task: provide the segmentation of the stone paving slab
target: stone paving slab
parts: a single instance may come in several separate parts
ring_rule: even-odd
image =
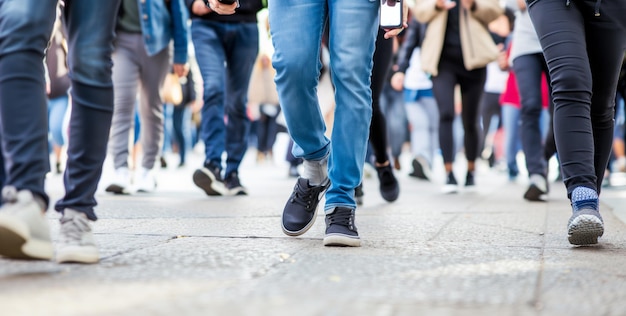
[[[505,174],[479,168],[477,190],[451,195],[440,194],[439,185],[415,180],[400,172],[401,198],[394,203],[385,203],[377,192],[377,179],[364,179],[365,203],[357,212],[357,224],[364,244],[359,248],[324,248],[322,244],[324,226],[321,211],[311,231],[297,238],[286,237],[280,230],[280,213],[295,180],[286,178],[283,165],[256,166],[248,162],[242,171],[242,180],[250,192],[250,196],[209,198],[189,181],[192,169],[169,169],[161,172],[159,190],[152,195],[114,196],[98,191],[98,220],[94,232],[103,256],[99,265],[58,264],[51,262],[28,262],[0,259],[0,315],[463,315],[625,315],[626,311],[626,226],[620,219],[621,205],[626,199],[619,190],[604,190],[602,210],[606,225],[606,233],[598,247],[573,247],[566,242],[565,226],[571,212],[562,185],[553,185],[547,202],[533,203],[522,200],[525,183],[508,183]],[[61,177],[51,176],[48,182],[54,200],[62,194]],[[58,215],[51,211],[48,215],[56,239]]]

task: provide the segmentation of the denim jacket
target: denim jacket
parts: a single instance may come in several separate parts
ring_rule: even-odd
[[[149,56],[153,55],[168,47],[171,39],[173,39],[174,45],[174,51],[173,62],[177,64],[183,64],[187,62],[188,52],[188,36],[189,31],[187,22],[189,17],[189,13],[184,4],[183,0],[136,0],[139,2],[140,18],[145,47]]]

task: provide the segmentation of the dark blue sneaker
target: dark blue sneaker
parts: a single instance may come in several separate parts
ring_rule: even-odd
[[[577,187],[572,193],[572,203],[573,213],[568,222],[568,239],[571,245],[584,245],[597,244],[598,238],[602,236],[604,232],[603,220],[598,210],[598,203],[597,194],[595,190],[584,187]]]
[[[247,192],[246,188],[242,186],[240,180],[238,176],[238,172],[235,171],[226,176],[224,180],[224,184],[229,191],[230,196],[231,195],[247,195]]]
[[[310,186],[308,179],[302,178],[298,178],[294,190],[286,204],[282,216],[282,229],[285,234],[291,236],[298,236],[305,233],[315,222],[318,204],[330,186],[330,181],[327,177],[320,186]]]
[[[221,176],[221,167],[210,164],[196,170],[193,175],[193,180],[194,184],[203,190],[207,195],[212,196],[219,196],[226,195],[230,192],[226,187],[223,180]]]
[[[326,214],[326,230],[323,242],[324,246],[341,246],[360,247],[361,243],[355,223],[355,210],[350,208],[336,207],[331,214]]]

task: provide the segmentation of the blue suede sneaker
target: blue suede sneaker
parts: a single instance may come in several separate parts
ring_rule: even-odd
[[[571,197],[573,213],[568,222],[568,239],[571,245],[584,245],[597,244],[598,240],[604,233],[603,220],[598,210],[598,197],[597,192],[593,189],[585,187],[577,187],[572,192]]]
[[[324,246],[341,246],[360,247],[361,243],[355,223],[355,210],[350,208],[336,207],[332,213],[326,214],[326,233],[323,242]]]
[[[285,234],[291,236],[298,236],[305,233],[315,222],[318,204],[330,186],[330,181],[327,177],[320,186],[311,186],[308,179],[299,177],[291,195],[284,208],[282,216],[282,229]]]

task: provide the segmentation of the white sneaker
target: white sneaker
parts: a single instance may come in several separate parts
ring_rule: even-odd
[[[17,191],[15,187],[7,186],[2,191],[3,206],[0,209],[0,255],[12,258],[23,259],[50,260],[53,256],[54,250],[51,241],[48,222],[46,220],[44,211],[40,203],[37,202],[31,192],[27,190]]]
[[[154,174],[150,169],[142,168],[139,173],[139,176],[136,180],[135,184],[137,192],[150,193],[155,190],[157,185],[156,180]]]
[[[61,225],[59,243],[56,256],[56,261],[60,263],[74,262],[77,263],[97,263],[99,260],[99,253],[94,240],[92,230],[89,221],[84,213],[69,209],[65,209],[64,214],[60,220]]]
[[[117,194],[130,194],[131,177],[129,169],[127,167],[123,167],[115,170],[115,174],[113,180],[109,186],[104,191]]]

